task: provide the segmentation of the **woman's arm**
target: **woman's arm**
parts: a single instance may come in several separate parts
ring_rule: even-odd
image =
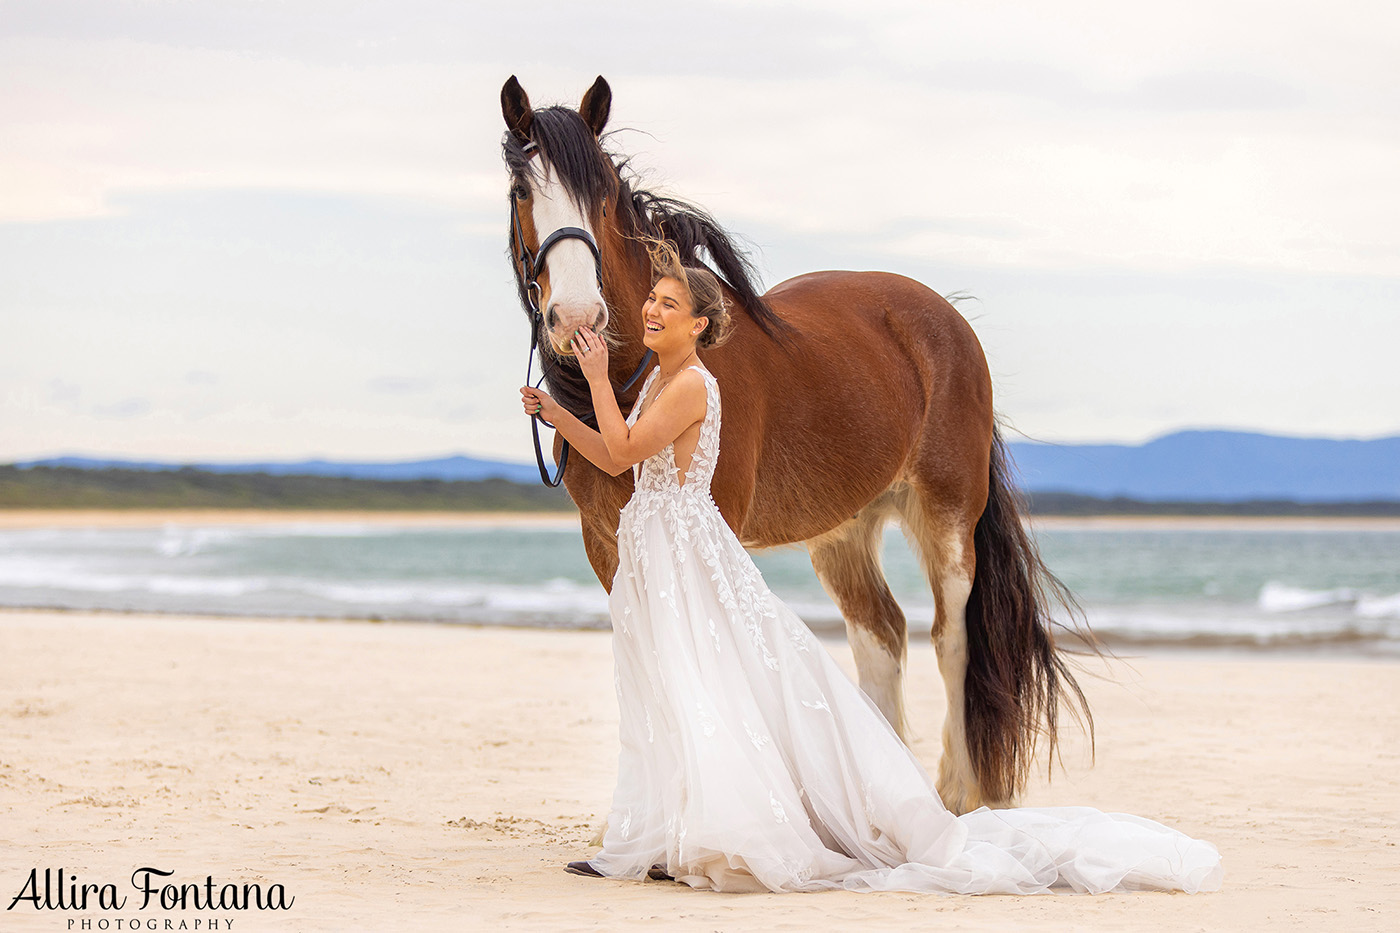
[[[526,414],[536,414],[554,426],[574,448],[602,470],[615,476],[653,455],[673,441],[691,425],[703,419],[707,403],[703,378],[687,371],[680,374],[651,404],[648,409],[629,430],[609,384],[590,380],[599,424],[612,433],[614,440],[611,448],[604,434],[591,428],[566,410],[544,391],[528,386],[521,387],[522,400]]]
[[[687,370],[678,374],[629,429],[621,412],[609,383],[589,380],[602,441],[611,460],[625,469],[652,456],[677,439],[684,431],[704,418],[707,406],[706,389],[703,377],[698,373]]]
[[[581,369],[589,382],[600,434],[612,462],[621,468],[618,472],[655,454],[674,441],[686,430],[704,417],[707,404],[707,392],[703,377],[686,369],[678,373],[650,404],[634,425],[629,428],[621,413],[608,374],[608,349],[605,341],[588,327],[575,332],[574,342]]]
[[[629,468],[631,464],[619,464],[611,457],[601,434],[584,423],[561,406],[555,405],[556,410],[547,419],[577,451],[605,472],[615,476]]]

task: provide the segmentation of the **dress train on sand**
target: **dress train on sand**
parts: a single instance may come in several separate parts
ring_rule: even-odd
[[[606,876],[642,879],[655,864],[686,884],[723,891],[897,890],[966,894],[1218,889],[1223,875],[1216,847],[1144,818],[1081,807],[980,810],[958,817],[945,808],[929,775],[862,691],[848,678],[796,614],[774,596],[709,495],[721,434],[717,380],[701,365],[707,386],[707,406],[695,454],[681,484],[671,445],[635,468],[636,490],[619,517],[619,564],[610,595],[621,740],[618,778],[602,849],[589,863]],[[652,370],[627,421],[632,425],[657,371]]]

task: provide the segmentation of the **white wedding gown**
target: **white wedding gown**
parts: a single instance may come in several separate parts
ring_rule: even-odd
[[[610,595],[621,742],[619,777],[601,849],[589,862],[606,876],[642,879],[655,864],[689,886],[726,891],[898,890],[969,894],[1163,889],[1193,892],[1218,889],[1222,875],[1217,849],[1148,819],[1085,808],[981,809],[957,818],[944,807],[929,776],[869,699],[843,672],[797,615],[774,596],[709,495],[720,437],[720,397],[716,378],[698,365],[706,381],[708,404],[692,463],[680,486],[671,445],[635,468],[636,491],[621,513],[618,531],[619,565]],[[637,398],[644,398],[658,370],[653,369]],[[635,422],[640,400],[626,421]]]

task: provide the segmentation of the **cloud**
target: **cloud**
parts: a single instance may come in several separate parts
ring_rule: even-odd
[[[82,394],[81,388],[77,385],[57,377],[50,379],[47,400],[49,404],[70,407],[74,406],[80,399]]]
[[[1275,110],[1301,107],[1306,103],[1307,95],[1303,89],[1284,82],[1257,75],[1225,72],[1180,72],[1143,78],[1125,100],[1125,104],[1168,110]]]
[[[921,235],[890,240],[896,251],[934,251],[948,262],[1060,267],[1103,263],[1162,271],[1231,266],[1390,275],[1400,270],[1386,246],[1396,201],[1389,174],[1400,144],[1377,118],[1400,104],[1376,88],[1378,54],[1334,23],[1316,28],[1282,15],[1260,24],[1230,4],[1193,4],[1160,18],[1085,2],[1051,10],[1030,5],[818,4],[795,19],[783,4],[695,4],[661,13],[639,0],[612,7],[610,17],[564,2],[539,5],[528,55],[508,40],[520,30],[515,14],[449,3],[340,7],[334,4],[17,4],[0,43],[0,80],[24,93],[0,95],[0,128],[8,142],[0,169],[0,221],[25,222],[126,211],[130,193],[158,190],[269,190],[378,198],[446,212],[472,230],[497,224],[503,185],[497,142],[502,129],[496,93],[505,75],[518,71],[536,100],[573,102],[600,69],[614,80],[614,125],[643,128],[620,140],[655,177],[743,225],[754,219],[793,232],[866,237],[907,219]],[[619,21],[634,24],[633,41],[620,48],[609,42]],[[1318,165],[1329,167],[1324,187],[1312,183]]]
[[[1394,82],[1395,9],[1361,4],[1348,17],[1312,15],[1260,3],[1187,1],[1158,8],[1078,0],[1054,5],[826,0],[658,5],[635,0],[599,7],[541,0],[524,19],[514,7],[411,0],[407,3],[10,0],[0,29],[0,297],[0,397],[10,398],[2,440],[21,454],[82,447],[202,456],[320,450],[373,457],[461,449],[528,458],[529,428],[516,407],[528,337],[505,264],[505,195],[498,88],[516,72],[536,103],[575,103],[600,71],[613,83],[616,142],[653,185],[706,206],[728,227],[759,245],[772,281],[815,268],[885,268],[979,295],[975,325],[998,377],[999,405],[1033,433],[1067,437],[1142,436],[1181,424],[1248,420],[1259,426],[1362,433],[1394,430],[1395,368],[1380,349],[1400,343],[1393,284],[1400,276],[1392,219],[1399,213],[1400,83]],[[1312,381],[1301,404],[1290,387],[1301,372]],[[1190,319],[1197,332],[1161,326]]]
[[[449,422],[465,422],[474,420],[483,414],[483,405],[469,403],[452,407],[445,412],[443,417]]]
[[[92,406],[90,410],[93,416],[103,419],[129,419],[139,417],[150,413],[153,408],[151,400],[146,398],[129,398],[110,404]]]
[[[421,394],[432,390],[436,384],[434,380],[422,377],[385,375],[371,378],[366,384],[370,391],[378,393],[394,395]]]

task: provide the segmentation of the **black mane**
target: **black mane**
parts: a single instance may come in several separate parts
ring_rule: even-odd
[[[672,241],[685,264],[708,267],[729,287],[742,311],[780,345],[790,345],[793,326],[774,313],[757,288],[757,276],[749,259],[730,234],[701,208],[639,188],[634,188],[626,173],[628,159],[606,152],[580,115],[569,107],[555,106],[534,110],[528,134],[585,216],[599,217],[616,178],[619,203],[610,207],[623,233],[629,237],[643,235]],[[596,424],[589,384],[577,365],[562,365],[549,340],[540,341],[540,357],[550,392],[563,407],[589,424]],[[539,179],[537,165],[527,156],[523,141],[508,131],[503,142],[503,156],[515,186]],[[530,313],[525,287],[518,264],[513,262],[521,305]],[[531,319],[531,327],[539,327],[539,319]]]
[[[609,190],[614,168],[612,162],[602,153],[592,133],[576,111],[561,105],[534,110],[530,129],[530,137],[566,188],[585,212],[591,214],[599,210]],[[507,132],[503,142],[503,156],[514,181],[523,182],[538,178],[537,166],[528,158],[523,142],[513,133]]]
[[[618,204],[614,208],[622,232],[628,236],[642,235],[672,241],[685,264],[704,266],[717,274],[733,293],[742,311],[779,344],[786,343],[793,327],[774,312],[759,292],[756,272],[744,250],[709,213],[693,205],[634,186],[626,174],[627,158],[606,153],[578,113],[569,107],[555,106],[534,110],[528,134],[580,208],[589,216],[598,216],[616,178],[619,184]],[[503,142],[503,156],[514,182],[525,182],[538,177],[520,139],[508,131]],[[516,280],[524,304],[524,282]]]

